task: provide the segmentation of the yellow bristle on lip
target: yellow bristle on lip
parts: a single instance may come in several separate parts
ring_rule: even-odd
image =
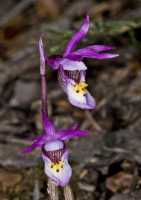
[[[81,82],[76,84],[75,83],[74,88],[75,92],[81,94],[85,94],[87,91],[88,84],[84,82]]]
[[[51,163],[50,167],[53,171],[58,172],[59,172],[63,169],[64,165],[64,162],[62,161],[57,162],[59,163]]]

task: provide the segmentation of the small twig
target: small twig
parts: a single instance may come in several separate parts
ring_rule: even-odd
[[[58,189],[50,179],[48,179],[48,186],[47,191],[49,195],[50,200],[59,200],[59,198]]]
[[[83,131],[84,130],[88,129],[89,125],[89,123],[87,119],[85,119],[80,127]]]
[[[69,186],[71,185],[68,185],[64,187],[64,196],[65,200],[74,200],[74,198],[71,187]]]
[[[39,200],[40,199],[40,195],[39,182],[38,180],[35,180],[34,188],[33,193],[33,200]]]
[[[122,148],[117,147],[111,148],[106,146],[102,147],[105,148],[103,149],[110,152],[119,153],[117,154],[124,153],[129,153],[129,151]]]
[[[95,130],[99,132],[103,132],[102,128],[100,126],[95,120],[92,116],[90,112],[91,111],[85,111],[86,116],[92,125],[94,129]]]

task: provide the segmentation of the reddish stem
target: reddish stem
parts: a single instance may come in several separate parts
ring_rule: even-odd
[[[40,37],[39,44],[40,60],[40,71],[41,87],[41,103],[42,119],[43,127],[45,130],[45,123],[46,119],[48,116],[48,107],[47,103],[48,105],[47,100],[47,88],[46,77],[45,62],[44,52],[42,39]]]

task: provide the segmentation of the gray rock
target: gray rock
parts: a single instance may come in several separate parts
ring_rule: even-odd
[[[11,100],[10,101],[10,105],[15,107],[16,106],[26,106],[30,105],[33,101],[39,98],[39,84],[37,82],[33,81],[29,82],[31,81],[24,82],[26,81],[18,80],[15,85],[14,92],[14,94]]]

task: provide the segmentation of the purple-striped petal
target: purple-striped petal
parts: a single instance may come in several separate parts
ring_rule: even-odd
[[[78,71],[82,70],[86,70],[87,68],[87,66],[83,63],[85,62],[80,61],[76,61],[72,60],[65,58],[67,59],[63,59],[60,63],[64,70],[70,70],[68,71],[76,70],[80,70]]]
[[[58,76],[59,83],[64,92],[66,92],[67,88],[68,83],[69,84],[73,84],[75,82],[73,80],[67,77],[64,71],[62,66],[60,66]]]
[[[71,167],[68,162],[68,151],[66,150],[63,155],[60,162],[55,164],[57,165],[53,167],[51,166],[55,163],[52,163],[50,159],[43,155],[42,156],[44,161],[45,167],[45,174],[53,181],[56,186],[60,186],[63,187],[68,184],[68,183],[70,179],[72,174],[72,170]],[[61,166],[62,164],[62,168]]]
[[[90,24],[89,20],[89,16],[86,16],[84,19],[84,20],[80,28],[72,37],[68,43],[66,48],[64,52],[64,56],[63,54],[64,58],[66,56],[71,52],[72,52],[80,40],[82,40],[86,35],[88,31],[89,27],[89,22]]]

